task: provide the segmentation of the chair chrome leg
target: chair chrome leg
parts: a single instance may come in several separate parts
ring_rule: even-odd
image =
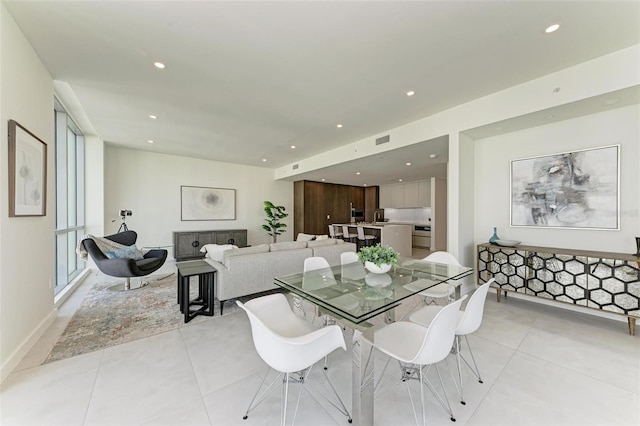
[[[283,382],[283,392],[281,402],[281,426],[285,426],[286,421],[288,393],[289,377],[289,373],[285,373],[284,379]]]
[[[464,336],[467,347],[469,350],[473,364],[473,369],[465,359],[465,361],[469,367],[477,378],[479,382],[479,383],[483,383],[480,373],[478,368],[471,348],[469,344],[467,336],[466,335]]]
[[[456,355],[458,375],[458,380],[459,388],[458,390],[460,398],[461,405],[466,405],[463,394],[463,387],[461,371],[461,367],[460,340],[460,336],[456,336],[455,340],[456,344]]]

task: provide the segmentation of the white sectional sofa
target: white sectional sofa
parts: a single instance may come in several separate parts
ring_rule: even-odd
[[[274,283],[274,277],[303,271],[304,259],[314,256],[325,257],[331,266],[340,264],[340,254],[347,251],[356,252],[356,245],[342,240],[329,238],[315,240],[275,243],[227,250],[213,257],[207,253],[204,259],[217,270],[216,279],[216,296],[220,302],[220,312],[222,313],[225,301],[278,288]]]

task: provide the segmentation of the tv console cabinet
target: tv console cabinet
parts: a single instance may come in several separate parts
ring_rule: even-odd
[[[485,243],[477,245],[477,270],[480,283],[495,277],[494,289],[496,289],[498,303],[502,293],[513,292],[626,316],[630,334],[635,335],[636,318],[640,317],[640,257],[630,254],[520,245],[513,247],[506,247]]]
[[[173,237],[176,262],[177,261],[200,259],[204,257],[204,253],[200,252],[201,247],[207,244],[233,244],[239,247],[247,247],[247,229],[233,229],[231,230],[208,230],[186,231],[173,231]]]

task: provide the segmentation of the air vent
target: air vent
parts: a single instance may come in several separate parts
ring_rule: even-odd
[[[390,137],[391,136],[387,135],[376,139],[375,143],[376,145],[380,145],[386,143],[390,141]]]
[[[294,164],[292,167],[293,171],[294,170],[298,169],[299,165],[298,164]]]

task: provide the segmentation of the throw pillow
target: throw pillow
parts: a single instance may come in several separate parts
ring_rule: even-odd
[[[124,258],[128,258],[132,259],[139,260],[144,258],[143,253],[134,245],[129,246],[119,249],[105,252],[105,254],[109,259]]]
[[[314,235],[302,233],[298,233],[297,238],[296,236],[296,241],[308,241],[314,239],[315,237]]]
[[[307,247],[312,248],[312,247],[316,247],[330,245],[335,245],[337,240],[333,239],[317,239],[319,240],[312,241],[308,241],[307,243]]]
[[[205,244],[200,250],[200,252],[205,253],[205,257],[208,257],[218,262],[223,263],[223,255],[224,251],[236,248],[237,249],[238,247],[234,245],[228,244],[221,245],[215,244]]]

